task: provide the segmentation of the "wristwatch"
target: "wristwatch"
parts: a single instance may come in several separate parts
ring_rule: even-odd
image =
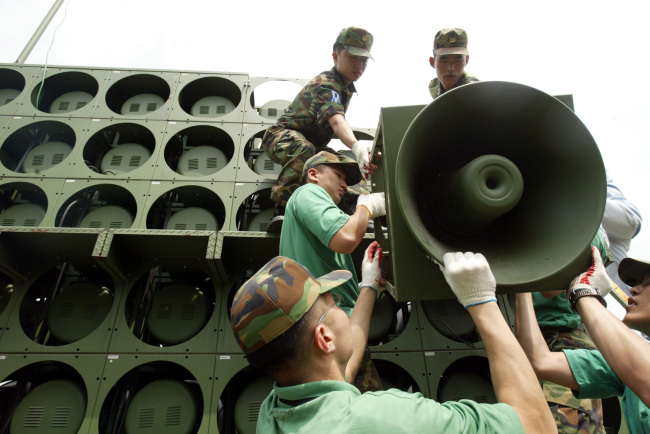
[[[579,299],[586,296],[591,296],[595,297],[600,301],[603,306],[607,307],[607,303],[606,301],[598,289],[589,286],[585,286],[585,287],[577,289],[569,293],[569,301],[573,310],[577,312],[576,304]]]

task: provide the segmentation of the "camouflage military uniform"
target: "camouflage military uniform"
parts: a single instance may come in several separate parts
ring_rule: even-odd
[[[276,124],[268,129],[263,138],[262,147],[273,161],[283,166],[276,186],[272,187],[272,199],[281,206],[285,206],[290,196],[301,184],[301,175],[304,164],[310,157],[323,150],[339,155],[341,154],[326,146],[335,134],[327,119],[336,114],[345,115],[352,95],[356,90],[353,82],[346,86],[342,77],[333,67],[331,70],[323,72],[310,81],[296,97],[283,116],[279,118]],[[347,188],[351,194],[368,193],[367,189],[362,185]]]
[[[442,87],[438,78],[436,76],[429,84],[429,90],[433,100],[445,92],[445,91]],[[470,83],[479,81],[479,79],[473,75],[465,71],[462,78],[457,83],[454,88]]]
[[[576,399],[570,389],[544,380],[540,380],[544,394],[558,426],[558,433],[562,434],[575,433],[605,433],[602,418],[602,402],[598,399]],[[544,337],[551,351],[560,351],[564,349],[595,349],[594,344],[582,329],[564,330],[543,330]]]

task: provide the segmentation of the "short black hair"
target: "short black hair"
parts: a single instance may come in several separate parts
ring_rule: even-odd
[[[285,332],[254,352],[247,354],[247,358],[250,365],[262,369],[274,377],[274,373],[286,368],[286,366],[294,361],[299,361],[297,356],[303,351],[307,349],[312,336],[309,332],[314,314],[314,310],[315,302],[308,312],[297,322]]]
[[[333,45],[333,52],[335,52],[339,53],[346,48],[345,47],[343,44],[342,44],[338,42],[335,42]]]

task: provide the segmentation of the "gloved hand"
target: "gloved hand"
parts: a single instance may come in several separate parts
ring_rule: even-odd
[[[569,288],[567,291],[567,295],[574,291],[582,288],[589,287],[598,289],[603,297],[604,297],[611,292],[613,288],[613,284],[605,270],[599,250],[596,247],[592,246],[592,266],[585,272],[576,277],[571,283]]]
[[[369,287],[375,290],[378,294],[385,289],[385,285],[382,285],[381,262],[383,253],[378,241],[373,241],[366,250],[364,256],[362,263],[362,277],[360,285],[359,283],[359,288],[365,287]]]
[[[359,195],[357,202],[357,206],[365,206],[371,214],[371,218],[386,216],[385,193],[381,193],[363,194]]]
[[[446,253],[443,257],[444,267],[440,266],[447,282],[450,286],[460,302],[466,309],[470,306],[485,303],[491,301],[497,301],[495,293],[496,289],[496,281],[491,271],[488,263],[486,259],[482,254],[469,252],[464,253],[460,252],[454,253]]]
[[[365,180],[369,178],[370,160],[369,161],[370,153],[372,150],[372,143],[366,141],[364,142],[358,141],[353,144],[351,149],[359,166],[362,176]]]

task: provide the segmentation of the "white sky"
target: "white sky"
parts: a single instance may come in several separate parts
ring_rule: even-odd
[[[47,62],[52,65],[158,69],[194,71],[245,72],[249,75],[308,79],[331,66],[331,46],[339,30],[350,25],[367,28],[374,36],[373,57],[363,77],[357,83],[358,95],[353,98],[347,117],[353,127],[376,128],[381,107],[430,103],[427,86],[434,73],[428,63],[435,31],[444,27],[461,27],[468,31],[471,57],[467,69],[482,80],[505,80],[529,85],[552,95],[573,94],[576,112],[596,139],[610,176],[637,206],[650,225],[650,196],[644,174],[650,160],[650,88],[646,75],[650,67],[650,8],[646,0],[599,1],[595,0],[495,1],[425,2],[412,0],[327,2],[286,0],[281,2],[250,0],[244,2],[207,0],[66,0],[25,64],[43,64],[55,30],[59,25]],[[0,0],[0,63],[13,63],[55,0]],[[633,241],[630,256],[650,260],[650,226]]]

